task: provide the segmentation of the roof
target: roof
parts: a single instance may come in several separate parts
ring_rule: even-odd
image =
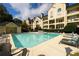
[[[33,22],[37,17],[40,18],[41,20],[43,19],[39,16],[35,17],[34,16]]]
[[[9,23],[7,22],[2,22],[1,21],[0,26],[3,26]]]
[[[72,5],[68,7],[67,6],[67,10],[71,10],[76,8],[79,7],[79,3],[77,3]]]
[[[43,18],[40,16],[36,16],[41,19]],[[36,18],[35,16],[34,19]]]
[[[52,5],[56,3],[50,3],[52,4],[50,8],[49,7],[48,11],[53,7],[54,6]]]
[[[21,26],[21,24],[16,22],[12,22],[14,23],[18,26]]]
[[[36,16],[39,17],[41,19],[43,18],[40,16]]]
[[[1,21],[0,26],[5,26],[6,24],[13,23],[17,25],[18,26],[20,26],[20,24],[17,24],[13,22],[2,22]]]
[[[40,17],[42,16],[36,16],[41,19],[48,18],[48,15],[43,15],[45,16]],[[35,16],[34,19],[36,18]]]

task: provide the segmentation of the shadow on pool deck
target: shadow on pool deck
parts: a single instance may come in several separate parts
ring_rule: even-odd
[[[66,56],[69,56],[72,51],[73,51],[70,47],[66,47],[65,49],[66,53]]]

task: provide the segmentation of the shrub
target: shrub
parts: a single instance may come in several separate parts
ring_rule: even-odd
[[[63,31],[68,33],[75,32],[76,32],[76,29],[77,27],[75,23],[70,23],[66,25]]]

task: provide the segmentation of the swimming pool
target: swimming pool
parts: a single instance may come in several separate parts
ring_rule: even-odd
[[[12,35],[13,41],[15,45],[15,47],[20,48],[30,48],[35,46],[41,43],[51,39],[52,38],[56,37],[57,36],[61,34],[58,33],[24,33],[20,34],[14,34]]]

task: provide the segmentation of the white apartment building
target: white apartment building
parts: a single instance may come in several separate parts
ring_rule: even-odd
[[[72,6],[67,8],[67,23],[75,23],[79,29],[79,3],[76,3],[76,4]]]
[[[41,17],[36,17],[32,20],[34,20],[33,23],[33,29],[34,31],[36,27],[38,24],[41,28],[42,30],[43,28],[43,22]]]
[[[43,30],[45,28],[45,29],[53,29],[54,30],[54,29],[64,29],[64,28],[68,23],[74,23],[77,24],[77,27],[79,27],[79,4],[78,3],[77,4],[75,4],[75,6],[74,5],[73,6],[67,7],[65,3],[54,3],[54,4],[52,4],[51,8],[48,10],[48,19],[47,20],[43,20],[43,26],[44,24],[47,24],[43,27]],[[46,23],[45,21],[47,21]],[[44,23],[45,22],[45,23]]]
[[[55,5],[54,3],[50,9],[49,8],[48,15],[48,29],[62,29],[66,26],[67,22],[67,17],[66,4],[63,3],[59,4],[61,3],[55,3]]]
[[[49,29],[53,30],[58,29],[64,29],[65,26],[69,23],[74,23],[78,26],[76,27],[79,27],[79,4],[78,3],[74,5],[67,7],[68,6],[64,3],[53,3],[51,7],[48,11],[48,16],[41,15],[43,16],[39,17],[35,17],[33,24],[33,28],[34,30],[37,24],[40,25],[41,29]]]

